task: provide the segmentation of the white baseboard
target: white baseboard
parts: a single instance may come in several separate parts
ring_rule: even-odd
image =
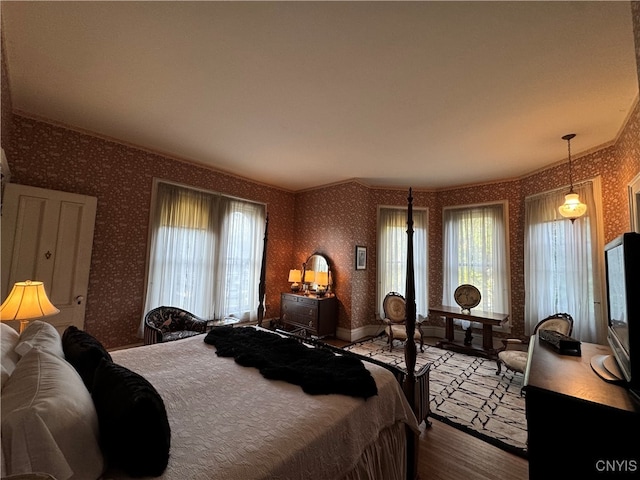
[[[367,325],[352,330],[338,327],[336,332],[336,336],[338,339],[350,342],[355,342],[363,339],[367,337],[373,337],[378,335],[384,331],[384,325],[380,324],[381,325]]]

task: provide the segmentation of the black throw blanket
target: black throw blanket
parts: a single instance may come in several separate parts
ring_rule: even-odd
[[[319,348],[309,348],[293,338],[284,338],[278,335],[248,327],[221,326],[213,328],[205,337],[204,341],[216,347],[218,357],[233,357],[237,363],[243,366],[257,368],[265,378],[284,381],[301,386],[304,392],[314,395],[337,393],[355,397],[368,398],[377,394],[377,387],[373,378],[360,359],[347,355],[337,355],[330,351]]]

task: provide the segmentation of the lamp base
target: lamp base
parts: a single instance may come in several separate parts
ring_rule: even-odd
[[[28,319],[22,319],[20,320],[19,333],[21,334],[27,326],[29,324],[30,320]]]

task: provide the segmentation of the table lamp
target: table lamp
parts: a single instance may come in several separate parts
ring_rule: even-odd
[[[301,281],[301,271],[296,269],[292,269],[289,273],[288,281],[292,283],[291,287],[291,291],[295,292],[299,291],[300,287],[299,283],[297,283]]]
[[[305,293],[309,293],[310,284],[314,283],[315,281],[315,271],[311,270],[305,270],[304,275],[304,287]]]
[[[326,289],[328,284],[328,272],[318,271],[316,274],[315,280],[317,284],[316,294],[321,297],[326,293]]]
[[[57,314],[61,311],[51,303],[46,293],[43,282],[27,280],[23,282],[16,282],[13,287],[10,293],[0,307],[0,321],[7,321],[20,320],[20,326],[19,332],[22,333],[28,324],[30,320],[46,317]]]

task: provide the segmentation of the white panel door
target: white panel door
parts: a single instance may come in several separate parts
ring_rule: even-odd
[[[60,310],[59,314],[43,319],[55,326],[61,333],[71,324],[83,330],[97,200],[93,197],[9,183],[5,187],[2,204],[1,231],[1,267],[1,292],[3,301],[16,281],[41,280],[52,303]]]

